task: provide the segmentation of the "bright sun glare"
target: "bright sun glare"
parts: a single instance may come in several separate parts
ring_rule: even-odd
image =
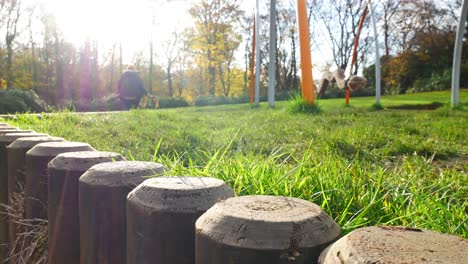
[[[45,5],[46,10],[54,13],[58,23],[64,34],[66,39],[74,44],[81,45],[88,39],[98,40],[99,45],[108,47],[114,44],[122,42],[125,51],[132,52],[147,49],[152,32],[156,47],[158,41],[161,41],[168,37],[175,30],[179,30],[191,24],[191,19],[187,12],[189,6],[192,1],[140,0],[124,1],[126,0],[73,0],[69,1],[57,0],[41,0]],[[152,18],[154,16],[154,24]]]

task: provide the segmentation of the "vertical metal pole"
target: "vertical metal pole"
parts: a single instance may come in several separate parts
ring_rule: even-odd
[[[270,31],[269,48],[270,52],[269,57],[269,80],[268,95],[268,99],[269,107],[274,107],[275,100],[276,70],[276,0],[270,0]]]
[[[297,7],[299,35],[300,45],[301,69],[302,79],[302,94],[304,101],[310,104],[314,104],[314,83],[312,73],[311,53],[310,46],[310,41],[308,21],[306,6],[306,0],[297,0]]]
[[[255,63],[255,59],[256,39],[256,32],[255,34],[256,26],[256,20],[254,15],[253,31],[252,42],[252,46],[250,62],[250,77],[249,90],[250,88],[249,94],[249,98],[250,104],[253,104],[254,102],[254,82],[255,78],[254,73]]]
[[[457,107],[459,104],[459,97],[460,75],[461,59],[463,43],[463,37],[465,29],[464,26],[467,19],[468,7],[468,1],[464,0],[462,5],[462,9],[459,21],[458,26],[456,37],[455,47],[453,60],[452,77],[452,88],[451,101],[452,107]]]
[[[381,105],[380,99],[381,95],[381,70],[380,61],[379,44],[377,28],[377,24],[373,7],[371,1],[369,0],[368,3],[368,7],[370,11],[371,18],[373,26],[374,33],[375,49],[375,76],[376,82],[375,86],[376,92],[376,105],[379,106]]]
[[[151,95],[152,92],[152,87],[153,81],[152,77],[153,71],[153,39],[152,34],[151,32],[150,49],[150,63],[149,67],[148,84],[148,90]],[[146,107],[146,106],[147,105],[143,106]]]
[[[260,40],[259,34],[260,24],[260,23],[259,0],[256,0],[256,12],[255,16],[256,22],[255,34],[256,42],[256,61],[255,82],[255,91],[254,96],[255,106],[259,106],[260,98],[260,72],[261,68],[260,55],[260,44],[259,46]]]

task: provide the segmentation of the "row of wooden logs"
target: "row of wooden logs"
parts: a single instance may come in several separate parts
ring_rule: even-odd
[[[468,258],[468,241],[456,236],[405,227],[370,227],[358,229],[342,238],[339,226],[319,206],[304,200],[289,197],[273,196],[246,196],[234,197],[234,192],[226,183],[218,179],[205,177],[167,177],[164,165],[152,162],[127,161],[118,153],[97,151],[87,143],[65,141],[65,139],[11,127],[7,124],[0,124],[0,185],[1,203],[8,205],[8,197],[24,189],[25,217],[33,222],[48,219],[48,264],[138,264],[153,263],[176,264],[205,264],[356,263],[464,263]],[[17,240],[18,228],[14,222],[2,216],[0,224],[3,263],[8,263],[8,243]]]

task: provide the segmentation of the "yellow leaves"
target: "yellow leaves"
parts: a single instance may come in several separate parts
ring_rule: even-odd
[[[0,85],[1,89],[6,90],[7,88],[7,84],[6,80],[2,79],[0,79]]]
[[[425,52],[416,52],[416,54],[415,54],[419,59],[422,62],[426,62],[430,61],[431,57]]]

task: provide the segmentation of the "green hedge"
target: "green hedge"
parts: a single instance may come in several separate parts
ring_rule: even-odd
[[[185,107],[189,106],[189,104],[187,100],[182,97],[159,97],[158,99],[160,108],[170,108],[181,107]],[[148,100],[147,104],[148,106],[149,101],[153,101],[152,100]],[[154,104],[152,107],[154,108]],[[150,103],[153,104],[153,102]]]
[[[216,96],[198,96],[192,103],[196,106],[205,106],[214,105],[233,104],[237,104],[246,103],[250,102],[248,97],[236,97]]]
[[[9,89],[7,90],[0,90],[0,114],[8,114],[30,112],[44,112],[50,110],[50,108],[34,91],[30,90]]]
[[[322,99],[335,98],[344,98],[345,96],[345,90],[340,89],[334,85],[330,86],[329,86],[324,95],[321,96]],[[374,84],[371,84],[371,86],[368,86],[361,90],[351,92],[351,97],[375,96],[375,89]]]

